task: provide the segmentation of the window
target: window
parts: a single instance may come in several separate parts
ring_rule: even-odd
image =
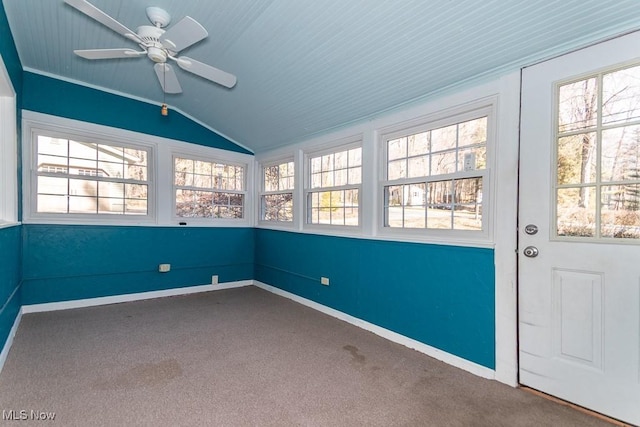
[[[308,156],[309,167],[308,186],[306,190],[307,224],[322,224],[348,226],[358,226],[360,222],[360,209],[359,204],[361,188],[362,164],[362,147],[351,147],[338,151]]]
[[[199,218],[210,219],[214,218],[231,219],[241,219],[245,217],[245,202],[246,196],[245,171],[246,167],[242,165],[237,165],[214,161],[182,157],[174,157],[175,214],[179,218]]]
[[[283,222],[293,222],[293,194],[295,177],[294,174],[294,161],[288,161],[286,162],[264,166],[262,178],[263,190],[261,197],[261,204],[260,217],[262,221]]]
[[[149,172],[149,160],[150,150],[146,148],[55,137],[42,133],[35,136],[35,157],[36,167],[35,174],[36,214],[110,215],[148,216]]]
[[[253,223],[253,209],[246,210],[253,202],[253,183],[246,180],[253,175],[253,156],[135,132],[23,110],[22,178],[24,183],[23,218],[24,223],[164,226],[171,225],[206,227],[246,227]]]
[[[579,80],[559,85],[557,95],[556,157],[557,163],[555,185],[556,224],[555,231],[557,237],[586,239],[590,238],[627,240],[640,238],[640,86],[640,65],[635,65],[627,68],[601,73]]]
[[[383,136],[385,159],[385,166],[383,186],[384,202],[384,227],[402,229],[456,230],[483,231],[483,185],[486,181],[488,112],[467,115],[461,120],[452,119],[443,125],[425,125]]]

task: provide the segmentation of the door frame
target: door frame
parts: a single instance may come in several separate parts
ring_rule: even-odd
[[[520,112],[521,70],[519,69],[499,79],[498,123],[495,146],[496,156],[494,179],[495,185],[495,195],[493,209],[495,288],[495,380],[514,387],[519,386],[518,377],[518,297],[517,290],[518,209],[519,199],[518,195],[520,136]]]

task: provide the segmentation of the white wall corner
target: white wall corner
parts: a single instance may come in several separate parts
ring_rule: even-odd
[[[500,92],[498,104],[498,125],[496,143],[496,161],[495,168],[496,196],[494,200],[495,277],[496,369],[495,380],[514,386],[518,385],[517,330],[517,222],[519,121],[520,99],[520,71],[508,74],[500,79]]]
[[[17,120],[16,95],[9,74],[0,55],[0,223],[15,223],[18,219],[18,200],[17,196],[18,192],[17,175],[17,149],[18,145],[17,136]]]

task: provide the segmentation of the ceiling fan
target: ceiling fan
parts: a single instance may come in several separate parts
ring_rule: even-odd
[[[130,40],[138,44],[142,50],[138,51],[131,48],[74,50],[75,54],[89,60],[125,58],[134,58],[146,55],[149,59],[155,63],[154,69],[164,93],[174,94],[183,92],[173,67],[166,61],[171,60],[184,70],[228,88],[235,86],[237,80],[235,76],[211,66],[185,56],[176,56],[178,52],[206,38],[209,34],[204,27],[192,18],[187,16],[167,30],[163,29],[169,24],[171,17],[165,10],[157,7],[147,7],[146,12],[147,16],[153,25],[145,25],[138,27],[137,32],[131,30],[86,0],[63,0],[69,5]]]

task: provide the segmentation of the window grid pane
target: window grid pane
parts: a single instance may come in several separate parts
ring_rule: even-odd
[[[468,178],[384,186],[385,204],[384,208],[385,216],[385,227],[396,228],[418,228],[439,229],[482,230],[482,177]]]
[[[148,150],[72,140],[38,135],[36,141],[37,162],[36,175],[36,212],[42,213],[97,214],[148,215]],[[133,202],[127,202],[129,198],[121,189],[131,185]],[[129,203],[129,209],[123,208]]]
[[[308,193],[307,201],[308,205],[307,223],[312,224],[345,225],[357,226],[359,223],[359,189],[349,189],[347,190],[340,190],[313,192]]]
[[[307,193],[307,214],[306,223],[311,224],[318,224],[348,226],[358,226],[360,213],[359,204],[360,185],[362,180],[362,147],[357,147],[338,151],[331,153],[309,158],[309,188],[314,189],[322,189],[322,191],[311,191]]]
[[[263,167],[263,177],[262,175],[263,192],[261,199],[260,219],[263,221],[278,222],[293,222],[293,193],[295,182],[295,169],[293,160],[273,165]],[[317,162],[316,166],[319,172],[321,169],[321,163]]]
[[[384,226],[392,228],[463,230],[482,231],[482,186],[483,176],[476,176],[461,178],[451,174],[486,170],[486,148],[488,116],[478,118],[424,131],[393,139],[387,140],[387,159],[386,178],[389,184],[384,186]]]
[[[244,218],[245,188],[245,167],[216,162],[176,157],[174,161],[174,179],[176,216],[182,218],[211,218],[240,219]]]
[[[310,184],[311,188],[326,188],[350,185],[359,185],[361,181],[362,149],[360,147],[315,157],[310,159]]]

